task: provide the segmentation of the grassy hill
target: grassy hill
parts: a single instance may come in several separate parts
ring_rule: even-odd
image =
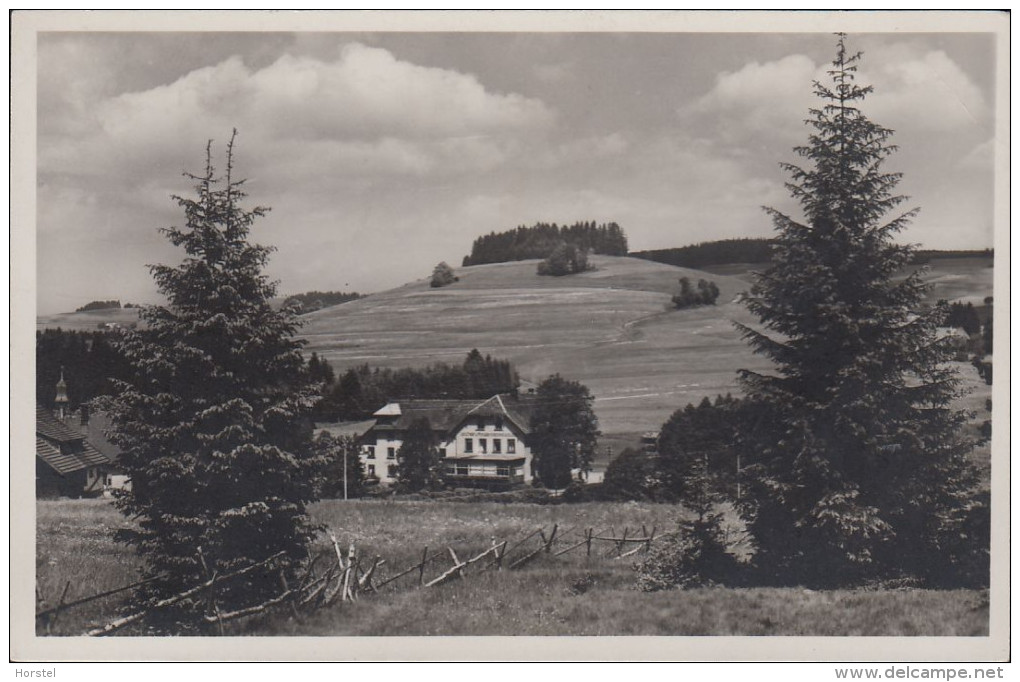
[[[65,330],[84,331],[97,331],[100,325],[111,323],[126,327],[133,323],[137,323],[139,310],[135,308],[110,308],[81,312],[61,313],[37,317],[37,330],[61,328]]]
[[[513,361],[523,378],[536,383],[555,371],[590,386],[605,433],[637,432],[658,427],[676,408],[707,395],[736,390],[734,370],[739,367],[762,367],[762,361],[751,354],[741,341],[730,320],[749,319],[742,306],[730,302],[748,286],[740,280],[632,258],[594,256],[595,271],[562,278],[536,276],[536,260],[458,268],[459,283],[432,290],[425,279],[357,301],[305,315],[302,333],[309,342],[308,349],[325,357],[339,370],[360,363],[383,366],[418,366],[438,361],[459,362],[470,348]],[[674,310],[670,301],[681,275],[693,278],[710,277],[721,289],[720,305],[683,311]]]
[[[524,379],[535,383],[554,372],[585,383],[594,393],[601,426],[616,451],[642,431],[657,429],[675,409],[717,393],[737,392],[736,369],[768,367],[740,339],[732,321],[753,321],[742,305],[733,301],[739,292],[749,289],[748,266],[737,266],[711,273],[626,257],[592,256],[596,271],[560,278],[537,276],[535,260],[458,268],[459,282],[439,289],[430,288],[426,278],[356,301],[304,315],[303,333],[309,349],[328,359],[338,371],[360,363],[388,367],[420,366],[439,361],[459,363],[471,348],[513,361]],[[935,286],[932,298],[980,299],[992,292],[990,259],[952,259],[932,261],[927,277]],[[680,311],[673,309],[670,300],[680,276],[712,279],[721,291],[718,305]]]

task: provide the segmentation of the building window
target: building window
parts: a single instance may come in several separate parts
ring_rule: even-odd
[[[365,449],[366,457],[369,459],[375,459],[375,446],[366,446]]]
[[[396,448],[394,447],[388,447],[387,450],[387,459],[390,460],[394,460],[396,457]]]
[[[375,466],[374,464],[370,464],[368,465],[367,466],[367,472],[369,476],[375,476]]]
[[[500,454],[502,449],[501,447],[502,443],[501,439],[497,438],[493,438],[493,454]]]
[[[456,474],[462,476],[467,476],[469,472],[468,464],[462,464],[458,463],[456,466]]]
[[[495,429],[498,431],[503,430],[503,421],[502,417],[497,417],[495,421]]]
[[[497,476],[508,477],[510,474],[510,467],[507,465],[498,465],[497,468]]]
[[[473,438],[465,438],[464,445],[464,453],[473,453]]]
[[[507,453],[514,454],[516,453],[516,438],[508,438],[507,441],[507,450],[506,448]]]
[[[479,452],[483,454],[488,453],[487,445],[488,441],[484,438],[479,438]]]
[[[392,478],[396,477],[396,466],[394,465],[388,465],[387,468],[387,473],[388,477]]]

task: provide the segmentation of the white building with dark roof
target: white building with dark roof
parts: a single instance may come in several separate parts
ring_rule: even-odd
[[[531,413],[535,404],[534,398],[497,395],[485,400],[403,400],[389,403],[374,413],[375,422],[361,438],[361,460],[367,475],[376,477],[382,484],[396,481],[399,452],[405,433],[416,420],[427,419],[436,437],[443,460],[443,473],[450,484],[494,488],[504,488],[533,481],[532,454],[529,442]]]

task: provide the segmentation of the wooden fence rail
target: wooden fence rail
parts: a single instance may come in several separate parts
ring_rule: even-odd
[[[418,588],[436,588],[455,578],[463,579],[469,576],[468,568],[487,560],[480,570],[501,569],[515,570],[525,567],[544,554],[556,558],[584,547],[589,561],[595,541],[612,544],[606,558],[622,559],[643,551],[650,551],[653,542],[678,535],[679,531],[661,533],[653,526],[650,533],[645,525],[640,527],[640,535],[632,535],[630,527],[617,534],[613,529],[598,534],[594,528],[580,528],[580,540],[573,527],[562,531],[556,523],[547,534],[545,527],[537,528],[512,544],[493,536],[489,547],[469,559],[461,560],[453,547],[430,554],[426,546],[418,562],[380,580],[380,569],[388,562],[375,554],[370,563],[365,556],[365,568],[353,542],[344,552],[337,537],[329,531],[329,549],[310,558],[295,588],[290,588],[282,569],[280,573],[281,593],[260,604],[228,612],[221,611],[212,590],[218,584],[251,572],[283,556],[282,552],[245,568],[223,575],[207,572],[207,579],[198,585],[154,604],[151,608],[118,619],[88,632],[88,636],[102,636],[139,621],[153,610],[168,607],[209,590],[208,607],[212,612],[204,616],[205,622],[218,625],[222,634],[224,622],[264,612],[287,601],[296,616],[300,608],[322,608],[359,599],[359,595],[373,593],[403,577],[417,574]],[[60,611],[147,584],[160,578],[155,577],[65,603],[39,612],[36,618],[51,618]],[[445,557],[453,564],[434,577],[426,580],[426,568]],[[508,556],[537,536],[540,542],[508,562]],[[319,563],[327,556],[333,556],[319,573]],[[554,548],[557,542],[568,546],[558,549]],[[199,549],[199,556],[204,567],[204,559]]]
[[[159,601],[150,608],[118,619],[100,628],[93,629],[88,632],[88,636],[102,636],[142,619],[152,610],[169,607],[206,590],[221,582],[247,574],[285,555],[282,551],[262,561],[242,569],[220,576],[214,574],[209,580],[179,594]]]

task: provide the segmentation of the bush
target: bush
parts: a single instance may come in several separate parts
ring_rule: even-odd
[[[638,574],[638,586],[642,591],[650,592],[677,588],[683,589],[727,583],[734,579],[738,565],[736,558],[728,552],[719,514],[708,514],[694,521],[681,521],[678,535],[654,543],[651,551],[635,568]]]
[[[692,288],[689,277],[681,277],[679,281],[681,291],[671,299],[675,306],[680,309],[704,305],[714,305],[720,293],[716,284],[703,279],[699,279],[696,290]]]
[[[569,243],[560,243],[547,258],[538,264],[537,271],[538,275],[561,276],[579,273],[590,269],[587,252]]]
[[[440,262],[434,269],[429,286],[436,288],[446,286],[455,282],[459,281],[452,268],[445,262]]]
[[[568,503],[594,502],[603,500],[604,487],[600,484],[587,484],[581,481],[574,480],[564,490],[561,496],[562,501]]]

